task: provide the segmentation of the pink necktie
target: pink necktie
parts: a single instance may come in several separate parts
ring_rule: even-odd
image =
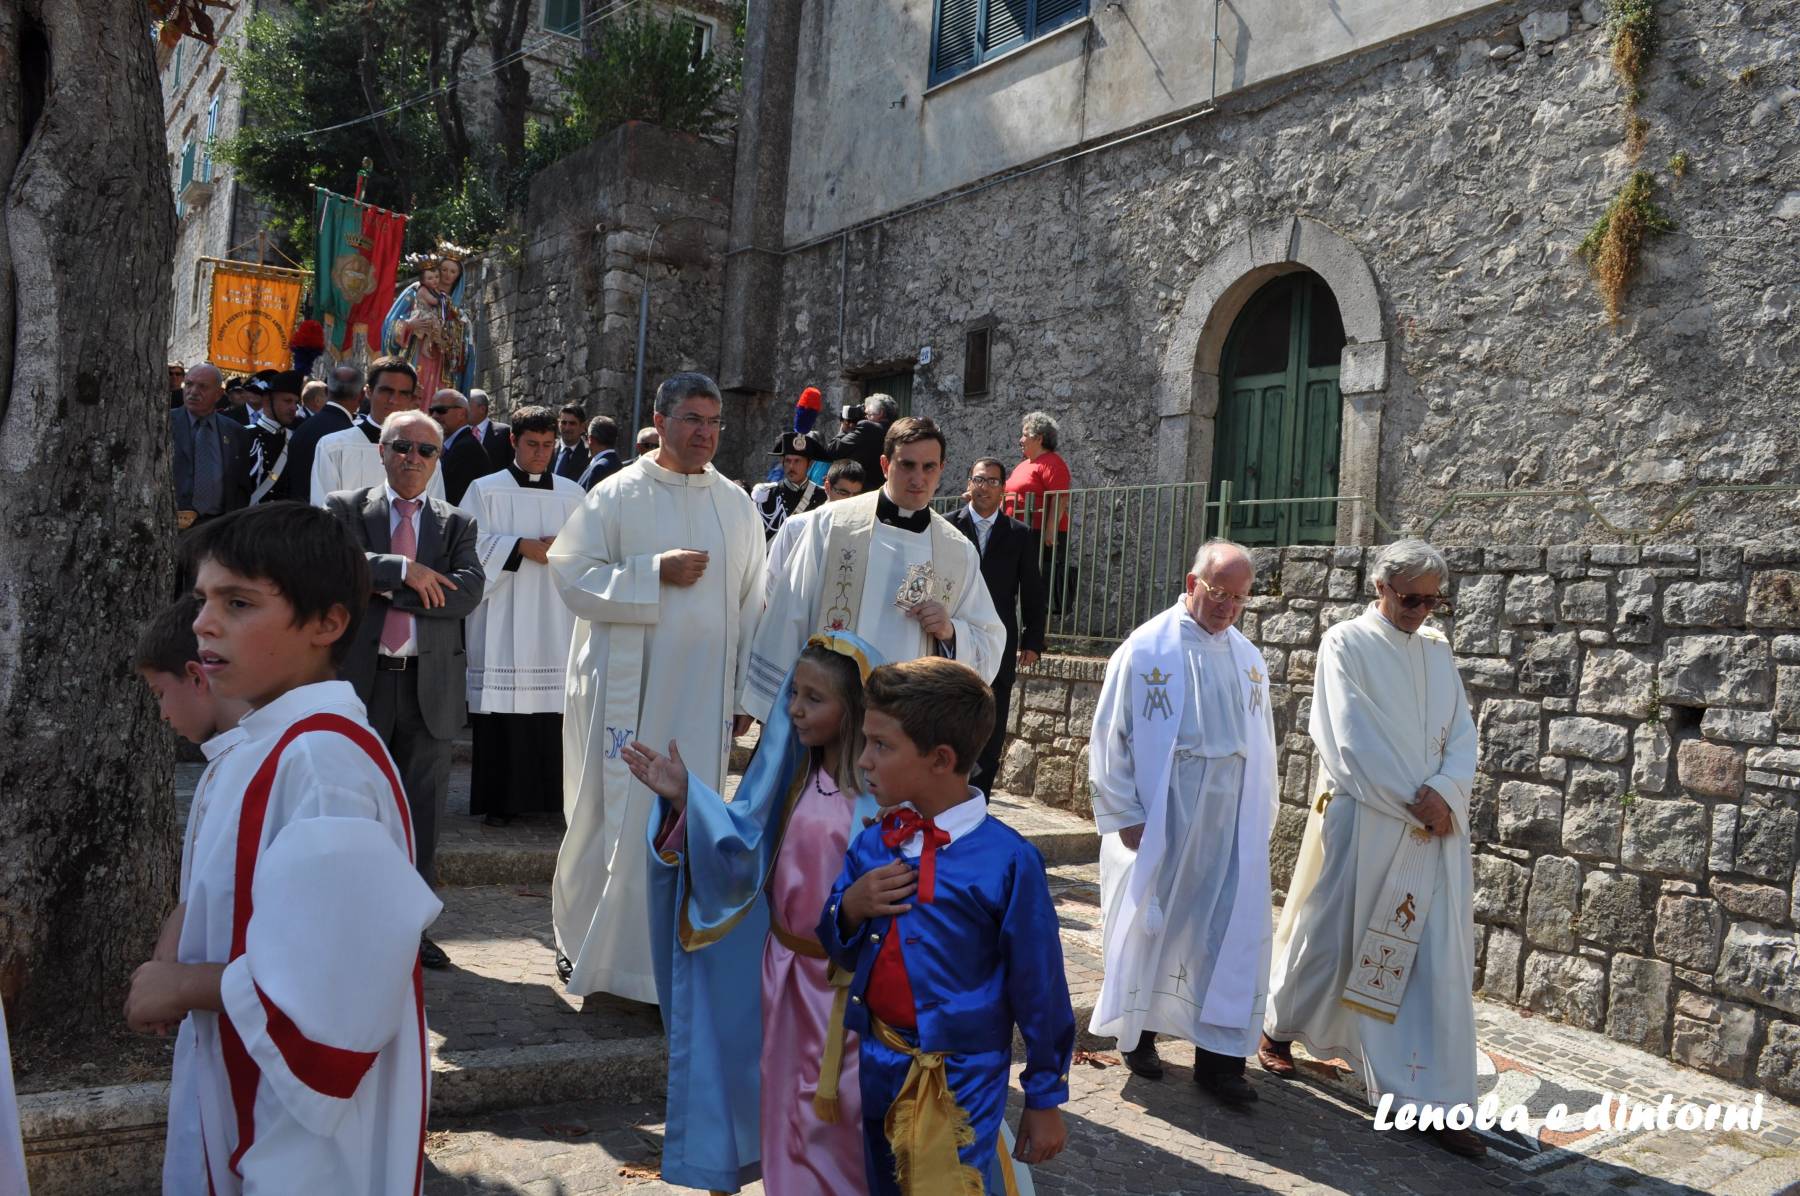
[[[474,425],[472,429],[474,437],[479,443],[483,443],[483,429],[481,425]]]
[[[394,506],[401,516],[391,535],[390,552],[410,560],[416,559],[417,543],[411,516],[423,505],[420,500],[395,499]],[[391,606],[385,616],[380,643],[390,653],[396,653],[409,641],[413,632],[413,615]]]

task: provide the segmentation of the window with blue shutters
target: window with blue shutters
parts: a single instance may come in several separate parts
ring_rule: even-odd
[[[1090,0],[934,0],[934,18],[929,83],[934,86],[990,59],[995,58],[1087,14]]]
[[[203,144],[201,161],[197,175],[200,181],[211,182],[213,150],[218,131],[221,100],[214,96],[209,105],[206,126],[206,138]]]

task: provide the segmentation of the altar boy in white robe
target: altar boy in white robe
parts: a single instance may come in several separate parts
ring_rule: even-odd
[[[568,657],[563,742],[564,814],[569,824],[558,857],[551,899],[560,970],[574,995],[603,991],[647,1004],[658,1001],[650,938],[647,823],[658,798],[632,776],[620,752],[633,739],[660,746],[678,738],[691,775],[715,791],[721,790],[733,734],[749,727],[740,702],[745,661],[761,603],[765,545],[762,524],[748,495],[711,466],[723,426],[720,390],[705,374],[681,372],[658,387],[654,411],[661,446],[595,485],[558,535],[547,557],[557,590],[576,618]]]
[[[559,596],[548,568],[548,553],[562,527],[586,496],[579,484],[549,471],[558,437],[558,415],[547,407],[527,406],[512,413],[513,460],[504,468],[473,480],[462,498],[461,509],[477,522],[477,552],[487,580],[480,605],[466,618],[467,697],[473,741],[470,811],[491,826],[506,826],[518,814],[561,812],[563,800],[561,739],[567,657],[575,617]]]
[[[980,570],[980,557],[973,543],[928,505],[940,483],[947,449],[943,434],[929,418],[905,417],[888,426],[882,460],[887,479],[878,491],[826,505],[807,514],[805,528],[781,572],[768,578],[767,599],[749,658],[744,703],[751,716],[762,722],[783,690],[791,664],[814,633],[851,632],[868,641],[890,664],[935,655],[966,663],[987,683],[995,678],[1007,638]]]
[[[1276,937],[1269,1008],[1258,1060],[1275,1076],[1293,1075],[1290,1042],[1298,1038],[1318,1058],[1341,1058],[1359,1065],[1372,1103],[1391,1093],[1396,1107],[1430,1105],[1441,1110],[1475,1101],[1476,1049],[1472,988],[1474,963],[1469,802],[1477,755],[1477,734],[1449,643],[1441,632],[1423,624],[1434,611],[1449,609],[1441,595],[1450,577],[1444,557],[1422,540],[1401,540],[1383,549],[1373,570],[1378,598],[1364,613],[1325,632],[1318,654],[1309,730],[1321,764],[1318,788]],[[1438,1142],[1458,1154],[1476,1158],[1486,1150],[1472,1130],[1436,1129]]]
[[[1245,1058],[1254,1050],[1266,1000],[1271,936],[1268,844],[1279,800],[1267,668],[1259,651],[1233,626],[1254,583],[1254,566],[1243,548],[1221,539],[1203,545],[1186,580],[1186,597],[1133,632],[1109,662],[1090,737],[1090,777],[1096,821],[1102,836],[1101,864],[1105,974],[1089,1031],[1117,1037],[1130,1070],[1152,1080],[1164,1075],[1154,1042],[1158,1031],[1195,1043],[1194,1081],[1227,1106],[1242,1109],[1257,1098],[1244,1075]]]

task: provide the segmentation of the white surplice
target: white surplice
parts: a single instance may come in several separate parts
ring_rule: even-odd
[[[1270,945],[1268,845],[1278,798],[1267,670],[1261,654],[1234,628],[1210,635],[1179,602],[1135,632],[1110,660],[1092,726],[1089,760],[1095,818],[1102,836],[1101,869],[1105,972],[1089,1030],[1131,1045],[1144,1030],[1174,1035],[1218,1054],[1243,1056],[1253,1051],[1266,1000]],[[1118,832],[1141,824],[1145,829],[1137,852],[1125,846]]]
[[[325,506],[330,493],[348,490],[362,490],[386,483],[387,477],[381,459],[378,443],[369,439],[364,427],[376,428],[372,422],[364,419],[354,426],[323,437],[316,445],[310,483],[310,495],[313,506]],[[429,496],[444,501],[445,495],[441,468],[433,470],[425,491]]]
[[[1475,1098],[1476,1046],[1472,991],[1474,958],[1469,801],[1476,763],[1477,735],[1450,646],[1442,634],[1429,626],[1411,635],[1399,631],[1372,606],[1364,614],[1325,632],[1318,654],[1309,730],[1321,764],[1320,797],[1314,801],[1275,942],[1266,1030],[1276,1040],[1299,1040],[1318,1058],[1340,1058],[1359,1066],[1372,1103],[1390,1092],[1398,1105],[1472,1103]],[[1406,809],[1421,785],[1429,785],[1447,802],[1455,822],[1452,835],[1429,840],[1436,866],[1412,965],[1394,1021],[1360,1013],[1343,1001],[1353,971],[1375,975],[1383,965],[1360,947],[1402,838],[1421,825]]]
[[[571,479],[551,474],[526,479],[551,485],[522,485],[511,467],[475,479],[465,493],[459,508],[476,522],[478,555],[487,579],[481,602],[465,621],[468,710],[474,714],[518,714],[561,713],[564,708],[567,667],[575,615],[560,598],[548,567],[516,553],[520,540],[557,536],[586,493]]]
[[[676,739],[691,774],[717,792],[722,786],[751,638],[761,603],[765,540],[762,523],[745,492],[709,466],[700,475],[675,474],[643,456],[592,488],[550,549],[551,572],[560,595],[576,617],[568,660],[563,739],[564,810],[568,825],[558,859],[552,898],[557,945],[574,965],[567,989],[576,995],[602,991],[653,1004],[657,999],[649,933],[646,823],[657,799],[630,774],[619,752],[635,738],[663,751]],[[683,548],[709,553],[706,570],[695,584],[683,588],[660,581],[659,554]]]
[[[300,686],[243,718],[236,742],[220,743],[191,815],[179,961],[228,964],[221,978],[223,1013],[196,1011],[184,1018],[174,1060],[163,1191],[171,1196],[284,1191],[380,1196],[420,1191],[429,1076],[418,938],[442,908],[415,870],[408,807],[391,759],[366,722],[364,709],[348,682]],[[279,756],[266,788],[256,782],[266,762]]]
[[[760,721],[765,721],[789,671],[809,637],[827,627],[820,610],[842,586],[827,561],[834,530],[846,520],[869,522],[866,566],[853,618],[841,618],[833,626],[864,638],[890,663],[939,654],[936,642],[894,600],[911,568],[930,565],[956,635],[943,654],[968,665],[988,683],[996,676],[1007,638],[980,570],[980,557],[974,545],[936,512],[930,512],[930,528],[916,533],[874,521],[880,490],[828,504],[807,514],[783,571],[769,578],[765,608],[756,630],[745,693],[745,709]]]

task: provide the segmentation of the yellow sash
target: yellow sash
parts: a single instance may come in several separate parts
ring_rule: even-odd
[[[967,1112],[957,1104],[946,1079],[941,1052],[923,1052],[907,1042],[891,1027],[871,1015],[871,1033],[887,1048],[912,1058],[900,1092],[884,1117],[884,1129],[895,1160],[895,1179],[904,1196],[983,1196],[986,1187],[979,1171],[959,1160],[958,1147],[971,1143],[975,1137]],[[1017,1196],[1018,1190],[1010,1156],[1005,1152],[1004,1134],[996,1134],[996,1153],[1007,1196]]]

